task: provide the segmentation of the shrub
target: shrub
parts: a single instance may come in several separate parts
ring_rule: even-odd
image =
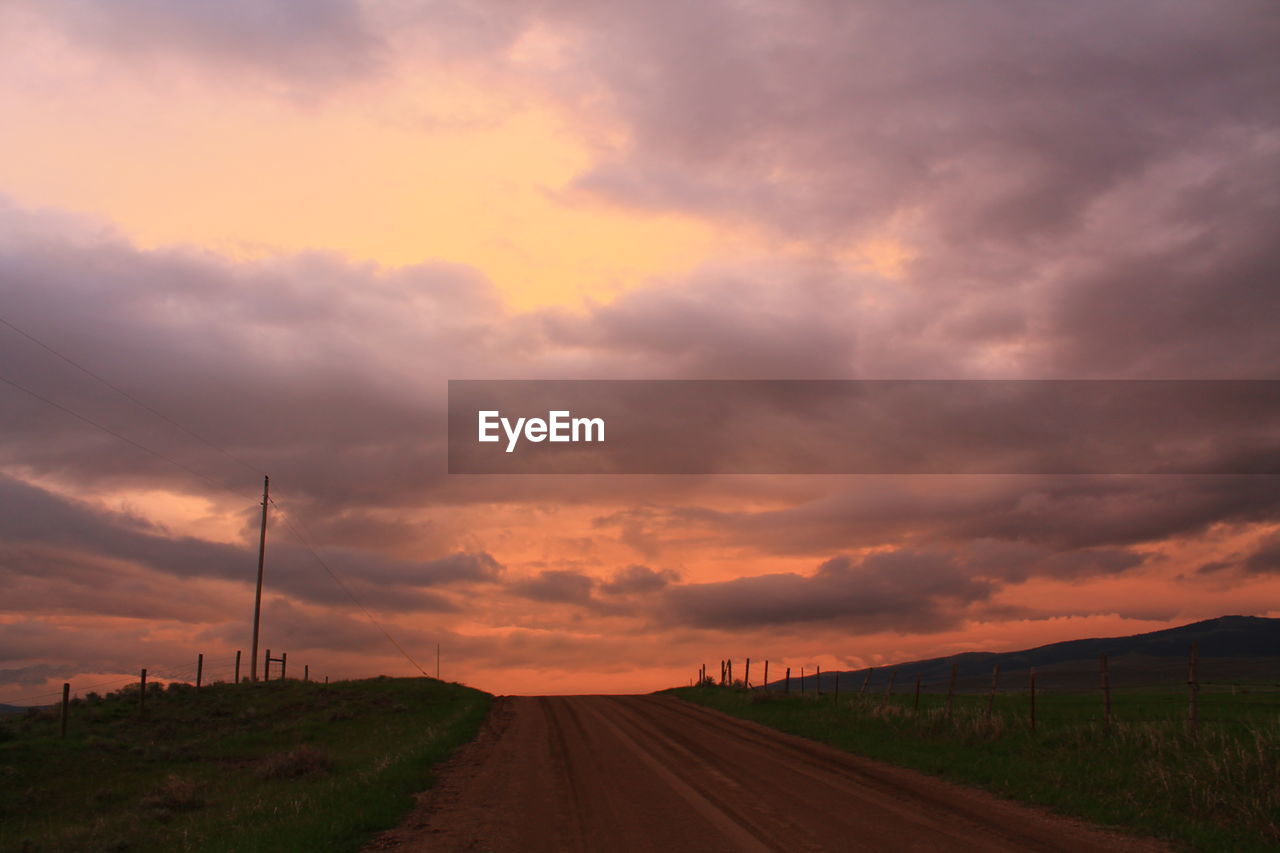
[[[262,779],[282,779],[297,778],[328,771],[333,764],[327,753],[314,747],[303,745],[287,752],[273,754],[264,758],[258,763],[257,774]]]
[[[205,801],[201,792],[201,787],[197,782],[183,779],[175,774],[170,774],[162,785],[142,798],[141,805],[146,808],[169,812],[191,811],[204,807]]]

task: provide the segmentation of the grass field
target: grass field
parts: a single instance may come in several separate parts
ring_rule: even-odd
[[[377,831],[394,825],[412,806],[411,795],[431,784],[431,765],[474,736],[488,709],[491,696],[467,687],[424,679],[381,678],[324,685],[293,680],[253,684],[214,684],[197,692],[188,684],[148,692],[145,717],[138,718],[138,689],[75,701],[71,707],[68,737],[59,738],[57,714],[41,710],[0,720],[0,850],[7,851],[341,851],[356,850]]]
[[[1101,720],[1101,698],[1095,693],[1040,693],[1037,697],[1037,730],[1030,731],[1026,692],[997,695],[993,714],[987,714],[987,696],[957,694],[952,715],[946,715],[946,696],[925,693],[916,711],[913,695],[844,694],[837,705],[830,694],[802,696],[706,686],[673,689],[673,695],[743,718],[870,757],[919,770],[1106,825],[1169,839],[1181,848],[1217,851],[1280,850],[1280,691],[1263,689],[1242,692],[1204,690],[1200,695],[1200,726],[1195,737],[1187,730],[1187,694],[1152,689],[1113,692],[1114,723],[1109,729]]]

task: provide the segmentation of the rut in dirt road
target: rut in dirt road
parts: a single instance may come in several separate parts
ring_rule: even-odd
[[[366,849],[414,851],[664,851],[1100,851],[1165,849],[1154,842],[1132,839],[1000,800],[990,795],[848,754],[663,695],[499,698],[483,735],[453,759],[404,825],[381,836]]]

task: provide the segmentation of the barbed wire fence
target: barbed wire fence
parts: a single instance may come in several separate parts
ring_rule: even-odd
[[[742,678],[734,678],[734,659],[721,660],[718,679],[707,664],[700,665],[693,684],[741,690],[761,699],[790,697],[829,702],[838,707],[890,709],[895,713],[939,714],[978,713],[1024,720],[1029,728],[1076,723],[1125,724],[1183,722],[1192,732],[1202,724],[1247,727],[1257,722],[1239,711],[1243,696],[1256,695],[1253,704],[1258,716],[1280,717],[1280,656],[1259,658],[1202,656],[1192,642],[1185,658],[1109,656],[1103,653],[1092,668],[1078,660],[1040,666],[1000,664],[964,655],[935,661],[822,672],[820,664],[742,658]],[[751,679],[752,667],[763,676],[758,682]]]
[[[216,452],[243,470],[262,476],[260,470],[223,446],[161,411],[10,320],[0,316],[0,325],[124,400],[136,411],[141,411],[181,433],[185,440],[192,440]],[[123,687],[131,683],[143,681],[142,673],[168,683],[205,683],[205,677],[238,680],[238,662],[224,663],[205,662],[203,668],[198,662],[190,668],[182,667],[139,668],[139,676],[127,676],[86,685],[65,681],[62,688],[8,697],[3,704],[39,707],[46,698],[53,704],[62,695],[64,704],[72,687],[76,692]],[[178,469],[216,492],[240,493],[240,488],[219,482],[183,461],[86,414],[77,406],[69,405],[10,377],[0,375],[0,384],[17,391],[137,450]],[[273,497],[270,502],[292,537],[305,550],[398,653],[422,676],[431,676],[355,594],[332,565],[321,556],[316,538],[305,531],[305,526],[296,512],[287,512]],[[309,666],[304,664],[304,677],[309,676]],[[200,652],[193,660],[200,661]]]

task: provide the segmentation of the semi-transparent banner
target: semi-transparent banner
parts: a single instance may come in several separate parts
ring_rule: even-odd
[[[460,474],[1280,474],[1280,380],[450,380],[448,408],[449,472]]]

